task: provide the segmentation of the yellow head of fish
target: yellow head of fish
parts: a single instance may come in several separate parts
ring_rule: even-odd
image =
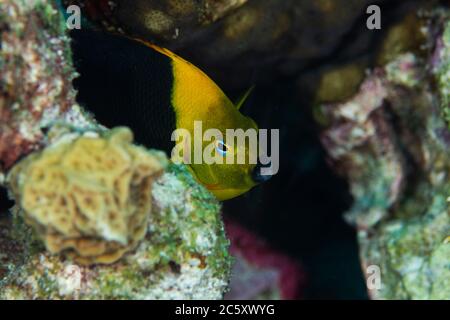
[[[102,34],[81,30],[73,33],[73,43],[74,61],[81,76],[73,82],[79,91],[78,100],[94,113],[97,120],[107,126],[126,125],[133,129],[137,141],[147,147],[165,150],[179,159],[193,158],[189,161],[185,161],[195,178],[221,200],[233,198],[247,191],[260,182],[267,180],[268,176],[261,175],[258,163],[258,127],[254,121],[240,113],[239,108],[245,98],[235,106],[217,85],[205,74],[195,66],[168,50],[145,42],[111,34]],[[174,132],[183,132],[191,137],[189,143],[183,141],[180,148],[180,139],[174,139]],[[239,136],[235,139],[226,133],[232,129]],[[210,161],[202,156],[210,154],[216,161]],[[200,125],[201,133],[197,132]]]

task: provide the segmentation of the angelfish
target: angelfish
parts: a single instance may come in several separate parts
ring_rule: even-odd
[[[133,130],[137,142],[149,148],[164,150],[170,155],[176,143],[171,139],[175,129],[187,129],[196,140],[194,133],[194,121],[201,121],[203,129],[216,128],[226,136],[226,129],[259,129],[254,121],[240,113],[239,108],[245,99],[235,105],[211,79],[197,67],[170,51],[147,42],[119,35],[84,29],[72,31],[72,48],[74,64],[80,76],[74,80],[74,85],[78,92],[77,99],[80,104],[95,115],[96,120],[107,127],[126,125]],[[270,175],[261,175],[261,163],[230,164],[225,162],[221,164],[192,163],[187,165],[195,179],[205,186],[220,200],[230,199],[246,192],[256,185],[268,179]],[[238,145],[231,147],[224,141],[215,141],[217,152],[224,156],[230,153],[244,152],[248,154],[250,150],[238,150]],[[210,143],[202,141],[202,146]]]

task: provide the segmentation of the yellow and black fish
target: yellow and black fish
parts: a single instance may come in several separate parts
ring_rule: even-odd
[[[98,121],[108,127],[124,125],[133,129],[137,142],[147,147],[164,150],[170,155],[175,143],[171,139],[173,131],[178,128],[186,129],[193,133],[195,121],[202,121],[203,129],[215,128],[221,131],[225,137],[226,129],[257,129],[256,122],[238,112],[239,106],[234,105],[214,82],[198,68],[166,49],[138,40],[130,39],[124,36],[109,34],[88,30],[77,30],[72,32],[72,47],[75,65],[80,75],[73,83],[78,91],[78,101],[95,115]],[[243,164],[193,164],[189,165],[191,171],[197,180],[204,185],[221,200],[232,198],[247,191],[257,184],[270,178],[260,174],[260,165],[247,163]],[[250,152],[247,150],[236,150],[238,146],[231,148],[223,141],[218,141],[218,147],[222,153]]]

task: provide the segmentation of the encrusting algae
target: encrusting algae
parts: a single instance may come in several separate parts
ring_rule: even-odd
[[[45,243],[47,249],[53,253],[63,253],[72,257],[81,264],[112,263],[134,248],[145,235],[149,213],[151,209],[151,183],[162,171],[162,166],[156,158],[143,148],[132,145],[133,136],[129,128],[117,128],[102,136],[81,136],[73,140],[63,141],[31,155],[20,162],[13,168],[8,178],[17,201],[23,209],[26,222],[30,224]]]

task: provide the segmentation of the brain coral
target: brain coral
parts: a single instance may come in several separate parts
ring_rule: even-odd
[[[12,169],[8,179],[17,202],[23,209],[27,223],[33,227],[37,234],[44,242],[48,250],[53,253],[63,253],[73,258],[81,264],[112,263],[116,261],[126,252],[133,249],[145,235],[151,206],[151,185],[153,180],[162,170],[162,166],[157,157],[140,147],[131,144],[133,137],[129,128],[116,128],[101,136],[84,135],[71,139],[62,140],[24,159]]]

